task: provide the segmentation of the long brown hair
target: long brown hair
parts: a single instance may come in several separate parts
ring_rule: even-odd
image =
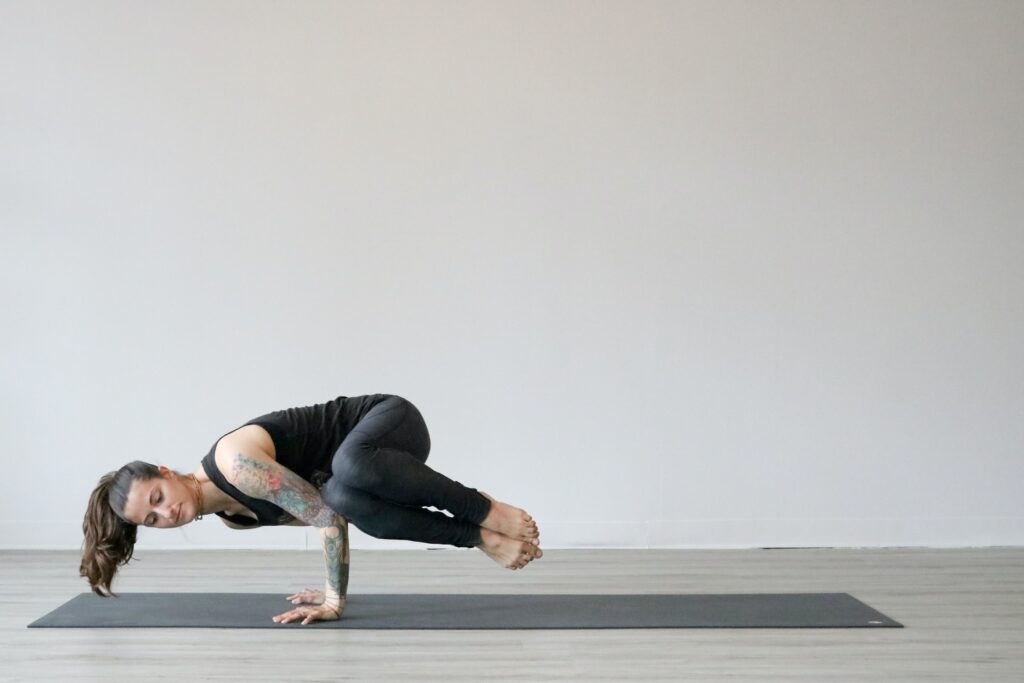
[[[118,567],[126,564],[132,559],[138,526],[124,518],[124,507],[132,484],[136,481],[145,481],[162,475],[158,467],[143,461],[133,461],[112,472],[103,475],[90,496],[82,527],[84,535],[80,575],[87,578],[93,592],[102,597],[118,597],[111,589],[111,584]]]

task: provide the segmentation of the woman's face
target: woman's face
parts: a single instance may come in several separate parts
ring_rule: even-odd
[[[140,480],[133,482],[124,509],[124,515],[126,519],[141,526],[167,528],[182,526],[192,521],[197,513],[196,506],[195,491],[184,478],[177,476],[167,467],[160,466],[161,476],[144,481]]]

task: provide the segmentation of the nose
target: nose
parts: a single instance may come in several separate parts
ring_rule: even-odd
[[[169,523],[174,523],[174,505],[168,504],[165,508],[163,513],[165,517]]]

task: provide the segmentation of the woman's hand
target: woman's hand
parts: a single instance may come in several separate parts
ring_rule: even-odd
[[[287,612],[273,617],[272,620],[277,623],[288,623],[303,618],[302,625],[317,621],[322,621],[339,620],[344,607],[344,600],[342,600],[341,605],[337,607],[330,605],[303,605]]]
[[[308,588],[304,590],[287,597],[293,604],[311,604],[318,605],[324,603],[324,595],[323,591],[316,590]]]

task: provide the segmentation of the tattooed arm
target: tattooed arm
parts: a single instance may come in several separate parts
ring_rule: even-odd
[[[327,572],[325,588],[325,604],[334,608],[339,614],[343,611],[346,598],[349,573],[349,541],[347,523],[347,518],[335,514],[335,524],[318,530],[322,540],[323,550]]]
[[[317,489],[294,472],[278,463],[266,454],[256,450],[235,448],[225,452],[226,477],[234,486],[247,495],[269,501],[311,526],[317,527],[322,540],[327,573],[324,604],[333,608],[340,613],[346,596],[349,571],[349,545],[347,520],[324,503]]]
[[[230,483],[248,496],[269,501],[312,526],[323,528],[333,525],[336,513],[324,503],[317,489],[294,472],[276,462],[273,458],[258,450],[250,448],[243,449],[236,447],[222,455],[218,452],[214,458]]]

